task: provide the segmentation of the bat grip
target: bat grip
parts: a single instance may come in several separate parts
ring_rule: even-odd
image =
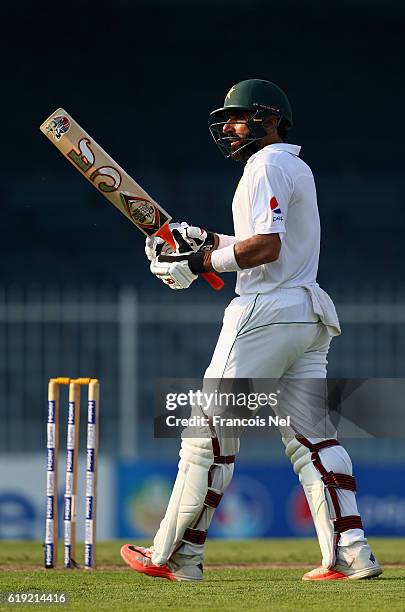
[[[209,284],[214,290],[219,291],[223,288],[225,283],[224,282],[218,275],[212,272],[201,273],[202,279],[203,277],[205,281],[209,283]]]
[[[202,277],[214,290],[218,291],[222,289],[224,285],[224,281],[216,274],[212,272],[206,272],[201,274]],[[176,244],[174,240],[168,223],[163,226],[155,234],[165,240],[173,249],[176,249]]]

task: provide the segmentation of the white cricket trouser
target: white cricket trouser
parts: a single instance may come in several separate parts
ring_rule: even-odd
[[[326,357],[330,342],[330,338],[318,316],[314,314],[311,300],[307,291],[302,288],[276,290],[269,294],[244,295],[233,299],[225,311],[222,329],[210,364],[205,374],[205,378],[280,378],[288,373],[289,377],[306,378],[326,377]]]
[[[327,355],[331,338],[325,326],[314,312],[309,294],[304,288],[274,290],[271,294],[246,295],[235,298],[226,309],[221,332],[210,364],[205,374],[205,379],[279,379],[283,377],[290,379],[313,379],[326,377]],[[222,455],[236,454],[239,449],[239,438],[233,439],[228,435],[221,439],[221,432],[217,431]]]

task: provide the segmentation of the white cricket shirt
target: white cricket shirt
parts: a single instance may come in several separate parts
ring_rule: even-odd
[[[267,293],[277,288],[286,287],[300,287],[315,283],[317,274],[320,248],[320,224],[314,178],[308,165],[299,158],[300,146],[286,143],[276,143],[265,147],[249,158],[234,196],[232,207],[236,241],[242,241],[256,234],[278,233],[282,242],[278,261],[241,271],[237,273],[236,293],[240,295],[255,293]]]

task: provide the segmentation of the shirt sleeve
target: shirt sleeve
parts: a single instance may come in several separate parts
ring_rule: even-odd
[[[256,168],[252,176],[250,188],[251,206],[251,217],[254,234],[266,234],[275,233],[284,234],[286,231],[285,225],[288,209],[288,204],[291,198],[293,190],[293,185],[291,179],[277,166],[269,164],[263,164]]]

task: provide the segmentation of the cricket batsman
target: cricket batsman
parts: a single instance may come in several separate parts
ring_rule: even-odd
[[[228,159],[244,162],[244,170],[232,203],[234,236],[216,234],[184,223],[171,225],[178,249],[173,251],[159,238],[146,238],[146,251],[152,273],[173,289],[186,289],[204,272],[237,272],[236,297],[226,309],[221,332],[205,377],[209,379],[326,379],[328,348],[332,338],[340,334],[340,326],[333,302],[316,282],[320,247],[320,224],[314,178],[310,168],[299,156],[301,147],[287,142],[287,132],[293,126],[291,106],[285,93],[274,83],[259,79],[249,79],[236,84],[227,93],[223,107],[213,111],[210,131],[217,145]],[[235,459],[239,449],[239,433],[225,437],[220,429],[209,428],[209,434],[196,437],[182,435],[178,473],[166,512],[150,549],[128,544],[122,547],[121,554],[126,563],[138,572],[175,581],[199,581],[203,579],[204,546],[212,517],[232,479]],[[349,455],[334,437],[312,436],[287,426],[281,432],[286,454],[304,490],[315,526],[322,557],[322,564],[303,576],[304,580],[361,579],[378,576],[382,571],[366,540],[355,497],[356,484]],[[302,412],[302,405],[297,407],[297,414]]]

